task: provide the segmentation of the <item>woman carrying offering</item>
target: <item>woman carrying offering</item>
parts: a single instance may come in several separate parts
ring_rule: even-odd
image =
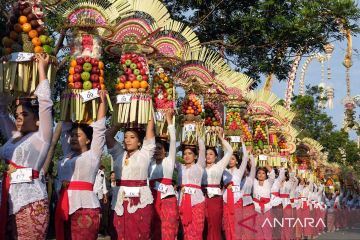
[[[154,158],[151,163],[149,169],[149,176],[150,184],[155,202],[155,215],[152,224],[152,239],[176,239],[178,231],[179,218],[178,213],[177,199],[175,193],[175,191],[172,185],[172,179],[176,158],[176,142],[175,127],[172,120],[173,116],[172,112],[168,111],[166,114],[166,118],[168,125],[168,129],[170,141],[170,147],[168,147],[166,142],[159,140],[156,143]],[[166,156],[167,151],[168,155]]]
[[[93,191],[93,187],[96,175],[99,168],[101,157],[105,143],[105,134],[106,128],[105,124],[106,106],[106,91],[100,91],[100,102],[96,121],[89,126],[85,124],[69,123],[63,123],[61,139],[64,157],[58,164],[58,178],[61,183],[60,196],[57,204],[55,221],[56,231],[56,239],[60,240],[65,239],[97,239],[99,228],[100,220],[99,216],[100,212],[100,206],[99,201],[96,195]]]
[[[49,216],[47,195],[45,182],[42,170],[52,138],[52,126],[53,126],[51,93],[49,81],[46,78],[47,67],[49,63],[49,55],[37,54],[34,59],[38,64],[39,78],[40,82],[35,92],[38,100],[21,100],[17,103],[15,117],[15,123],[9,116],[6,110],[7,105],[0,105],[0,128],[3,135],[8,141],[0,148],[0,158],[5,160],[8,165],[8,170],[3,173],[3,180],[1,184],[0,219],[0,239],[5,239],[6,236],[21,239],[45,239],[47,231]],[[2,96],[0,104],[7,103],[6,96]]]
[[[224,218],[224,227],[225,231],[226,239],[242,239],[242,237],[236,234],[239,226],[235,224],[236,215],[240,219],[242,218],[244,202],[243,203],[243,198],[246,198],[246,206],[250,206],[252,203],[251,193],[253,182],[252,176],[256,177],[255,176],[255,164],[251,155],[251,164],[252,164],[250,173],[248,177],[243,178],[247,165],[249,158],[246,148],[244,143],[242,143],[242,148],[244,155],[241,163],[240,168],[237,168],[239,162],[239,158],[237,154],[232,154],[228,166],[223,175],[223,180],[227,187],[226,188],[223,194]]]
[[[144,132],[136,129],[125,129],[123,146],[118,142],[114,138],[119,129],[118,127],[113,127],[109,129],[106,135],[106,140],[109,151],[114,160],[114,169],[117,180],[116,184],[118,189],[114,189],[114,195],[112,201],[112,207],[113,211],[111,237],[113,239],[150,239],[151,226],[151,222],[153,215],[153,198],[151,190],[147,184],[148,171],[151,160],[154,154],[155,148],[154,121],[152,116],[147,125],[145,139],[144,138]]]
[[[222,224],[223,208],[222,193],[220,184],[223,173],[225,169],[228,164],[233,153],[232,147],[223,137],[223,132],[221,129],[218,133],[218,137],[221,141],[222,144],[225,151],[225,155],[223,157],[220,161],[216,162],[218,156],[217,152],[215,148],[208,148],[206,151],[206,166],[202,180],[202,185],[203,191],[205,195],[205,218],[206,222],[204,234],[204,239],[221,240],[221,234]]]
[[[184,240],[190,240],[197,239],[201,240],[204,226],[205,214],[205,199],[202,191],[201,190],[201,182],[205,166],[205,145],[202,139],[198,138],[199,150],[199,156],[197,152],[196,146],[187,145],[183,145],[183,154],[184,164],[177,163],[177,167],[179,179],[179,185],[181,186],[180,199],[180,208],[179,206],[180,217],[184,231]]]
[[[256,178],[254,181],[253,194],[253,198],[255,210],[257,212],[256,225],[256,229],[257,231],[255,235],[255,239],[272,239],[272,229],[270,225],[264,222],[267,221],[272,221],[271,211],[271,205],[270,201],[271,189],[275,179],[275,172],[270,166],[266,166],[266,168],[262,167],[257,169]],[[267,172],[269,172],[269,176],[267,176]]]

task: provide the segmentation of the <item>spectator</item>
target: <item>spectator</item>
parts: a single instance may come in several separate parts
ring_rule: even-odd
[[[100,221],[100,234],[106,235],[106,223],[105,219],[107,215],[105,212],[107,208],[106,206],[108,202],[107,192],[108,194],[108,192],[106,184],[106,178],[105,171],[104,173],[105,167],[101,164],[97,173],[95,181],[93,190],[97,196],[100,202],[101,210],[100,216],[101,220]]]

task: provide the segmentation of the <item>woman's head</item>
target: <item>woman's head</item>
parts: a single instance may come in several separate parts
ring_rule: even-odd
[[[115,181],[116,180],[116,176],[114,171],[111,171],[110,174],[110,179],[111,181]]]
[[[229,164],[228,163],[229,168],[237,167],[239,164],[239,156],[237,154],[233,154],[230,159]]]
[[[162,161],[166,156],[166,154],[169,150],[169,145],[165,140],[158,138],[156,140],[156,146],[155,150],[154,157],[156,161]]]
[[[266,180],[267,178],[267,169],[264,167],[260,167],[257,169],[256,176],[257,180],[262,181]]]
[[[211,164],[215,163],[218,156],[218,154],[215,148],[207,148],[206,153],[206,162],[207,164]]]
[[[184,145],[183,148],[183,157],[185,164],[191,164],[196,162],[197,156],[197,150],[195,146],[188,145]]]
[[[93,128],[86,124],[84,124],[74,123],[71,130],[71,136],[70,143],[72,151],[77,152],[81,152],[79,153],[86,151],[90,148],[90,144],[91,144],[93,132]]]
[[[131,152],[134,151],[138,150],[141,146],[145,135],[143,131],[141,131],[134,129],[127,129],[124,134],[124,146],[126,150]]]
[[[35,99],[21,99],[16,101],[15,119],[16,121],[15,123],[17,130],[24,134],[26,134],[32,132],[38,131],[39,121],[39,105],[37,100]]]

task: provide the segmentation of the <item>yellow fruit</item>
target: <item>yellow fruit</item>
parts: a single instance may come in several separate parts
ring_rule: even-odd
[[[22,25],[28,22],[27,17],[25,16],[20,16],[18,20],[18,22]]]
[[[22,25],[22,30],[25,32],[30,32],[32,28],[31,25],[32,24],[26,23]]]

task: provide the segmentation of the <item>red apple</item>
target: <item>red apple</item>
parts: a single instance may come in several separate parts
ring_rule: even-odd
[[[139,63],[139,61],[137,57],[136,58],[132,58],[131,61],[134,63]]]
[[[81,65],[81,66],[85,63],[84,58],[80,57],[76,59],[77,65]]]
[[[96,74],[91,74],[90,80],[93,82],[98,82],[99,80],[99,76]]]
[[[125,75],[121,75],[119,79],[121,81],[119,82],[125,83],[127,80]]]
[[[134,81],[136,79],[136,75],[134,74],[129,74],[129,79],[130,81]]]
[[[74,69],[75,73],[81,73],[83,71],[83,67],[80,65],[76,65]]]
[[[137,63],[137,67],[139,70],[143,69],[143,65],[141,63]]]
[[[92,88],[95,89],[97,88],[100,89],[100,83],[98,82],[93,82],[92,84]]]
[[[148,80],[148,76],[146,75],[142,75],[142,79],[143,81],[147,81]]]
[[[131,75],[132,73],[132,69],[131,68],[127,68],[125,71],[125,72],[127,75]]]
[[[93,74],[100,74],[100,69],[96,66],[93,65],[91,72]]]
[[[81,77],[80,73],[75,73],[73,76],[74,83],[75,82],[81,82]]]
[[[126,59],[121,59],[120,63],[123,65],[125,64]]]
[[[143,69],[137,68],[140,69],[140,74],[142,75],[146,75],[146,70],[142,68]]]
[[[83,85],[81,82],[75,82],[74,84],[74,88],[77,89],[82,89]]]
[[[85,56],[83,57],[85,62],[90,62],[91,61],[91,57],[89,56]]]

